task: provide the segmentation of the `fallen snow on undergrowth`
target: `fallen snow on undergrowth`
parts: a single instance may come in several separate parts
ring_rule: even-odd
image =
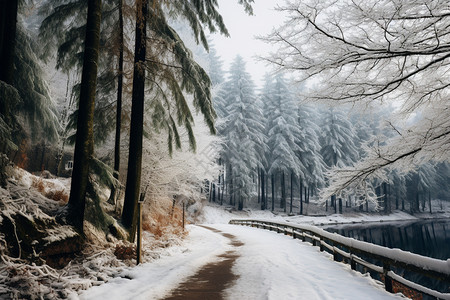
[[[105,233],[94,229],[92,225],[86,222],[85,230],[88,236],[88,241],[83,246],[82,252],[66,266],[61,269],[56,269],[49,266],[40,258],[38,253],[33,257],[25,257],[20,250],[22,242],[16,235],[14,246],[18,245],[19,251],[18,255],[11,254],[10,247],[6,242],[5,236],[6,232],[0,232],[0,299],[79,299],[79,293],[94,286],[99,286],[119,276],[125,270],[132,270],[135,265],[135,259],[119,260],[115,253],[117,245],[127,248],[131,248],[130,244],[124,243],[113,238],[106,239]],[[38,219],[47,224],[53,224],[51,228],[45,228],[46,235],[42,240],[44,244],[53,242],[77,235],[72,227],[67,225],[58,225],[54,216],[65,204],[67,199],[63,197],[68,191],[70,187],[70,179],[58,178],[46,178],[33,175],[19,168],[13,168],[7,189],[0,188],[0,225],[8,218],[14,225],[14,216],[19,215],[32,222]],[[168,233],[157,236],[145,231],[143,237],[144,260],[148,262],[155,261],[162,257],[172,255],[172,251],[176,252],[182,240],[181,236]],[[54,198],[55,193],[59,192],[58,197]]]

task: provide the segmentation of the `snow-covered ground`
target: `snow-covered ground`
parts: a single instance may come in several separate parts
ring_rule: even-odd
[[[144,263],[134,268],[130,268],[124,271],[120,277],[114,279],[103,285],[91,288],[80,295],[80,299],[106,299],[110,300],[117,299],[158,299],[166,295],[181,282],[188,277],[192,275],[203,265],[214,260],[218,254],[219,255],[230,248],[225,237],[214,233],[209,230],[195,226],[189,226],[189,235],[180,246],[173,246],[166,252],[159,259],[149,263]]]
[[[248,210],[238,211],[232,208],[223,207],[213,204],[206,205],[202,208],[203,214],[199,220],[200,223],[209,224],[220,224],[227,223],[232,219],[250,219],[265,220],[289,222],[301,224],[317,225],[343,224],[381,222],[387,222],[413,220],[432,218],[450,218],[450,203],[443,202],[444,209],[438,213],[431,214],[427,213],[418,213],[414,216],[406,212],[398,210],[388,215],[380,213],[363,213],[355,212],[340,214],[335,214],[316,216],[310,216],[298,215],[290,216],[285,213],[277,212],[274,213],[269,210]],[[435,207],[434,211],[438,211]]]
[[[245,244],[237,250],[240,256],[236,261],[232,270],[240,278],[224,292],[228,299],[400,299],[400,295],[393,295],[385,292],[382,285],[369,277],[353,271],[347,265],[335,263],[331,256],[308,244],[275,233],[253,228],[223,224],[210,225],[224,232],[232,234],[239,240]],[[180,283],[192,275],[203,265],[216,259],[218,255],[231,249],[227,239],[223,236],[201,227],[190,225],[189,229],[190,235],[181,246],[173,247],[171,251],[171,256],[165,256],[154,262],[141,265],[135,268],[126,270],[121,276],[103,285],[92,288],[81,294],[81,299],[160,299],[167,295]]]

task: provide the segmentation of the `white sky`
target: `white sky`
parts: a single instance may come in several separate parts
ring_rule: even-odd
[[[274,10],[274,8],[277,4],[282,4],[282,0],[257,0],[253,3],[254,15],[250,16],[246,14],[242,5],[239,5],[237,0],[219,0],[219,10],[229,31],[231,37],[227,38],[218,34],[210,35],[219,56],[222,56],[224,70],[228,70],[231,62],[238,54],[242,56],[246,62],[246,69],[252,76],[253,80],[257,86],[261,86],[261,83],[264,73],[271,71],[270,66],[266,66],[263,62],[257,61],[256,56],[267,54],[270,46],[256,39],[255,36],[260,35],[265,35],[271,32],[273,28],[281,24],[284,20],[281,13]]]

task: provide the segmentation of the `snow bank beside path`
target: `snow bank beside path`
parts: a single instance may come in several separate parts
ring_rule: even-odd
[[[239,248],[240,257],[236,261],[232,271],[240,276],[235,285],[229,288],[226,292],[228,299],[315,299],[328,300],[343,299],[347,300],[356,299],[404,299],[403,296],[391,294],[385,291],[382,284],[372,279],[367,275],[363,275],[358,272],[352,271],[348,265],[334,262],[331,255],[319,251],[317,247],[313,247],[308,243],[303,243],[283,235],[259,229],[241,226],[220,224],[211,226],[224,232],[232,234],[245,244]]]
[[[181,246],[174,246],[168,249],[169,256],[164,256],[152,262],[142,264],[136,267],[125,270],[120,276],[100,286],[94,287],[84,292],[80,296],[81,299],[106,299],[111,300],[118,299],[122,300],[129,299],[159,299],[166,295],[180,283],[190,276],[196,273],[200,267],[216,259],[216,256],[230,249],[229,240],[221,235],[214,233],[210,230],[195,226],[188,226],[189,234]]]

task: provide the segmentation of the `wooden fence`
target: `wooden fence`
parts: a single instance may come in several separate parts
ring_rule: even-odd
[[[352,270],[357,270],[358,266],[362,267],[364,271],[371,271],[379,275],[385,285],[385,289],[391,293],[402,292],[408,296],[419,295],[425,295],[437,299],[450,299],[450,293],[447,292],[450,287],[450,259],[445,260],[441,260],[423,256],[397,249],[392,249],[342,236],[335,233],[331,233],[314,226],[265,221],[259,220],[231,220],[229,224],[243,225],[266,229],[291,236],[295,239],[299,239],[310,242],[315,246],[319,246],[321,251],[326,251],[332,254],[335,261],[343,261],[351,265]],[[429,288],[407,279],[395,273],[394,270],[403,270],[417,274],[424,275],[432,280],[437,280],[447,287],[446,292],[437,291]]]

